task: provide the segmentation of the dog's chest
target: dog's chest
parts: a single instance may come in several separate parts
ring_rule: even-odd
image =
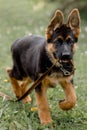
[[[53,84],[57,85],[59,83],[60,79],[64,78],[63,77],[62,73],[58,72],[55,72],[51,73],[48,77],[51,84]]]
[[[52,78],[57,78],[58,79],[63,77],[63,74],[60,72],[52,72],[49,77]]]
[[[56,85],[62,81],[65,81],[70,82],[73,77],[73,75],[67,76],[65,76],[61,73],[63,72],[54,72],[52,73],[48,76],[48,77],[51,84],[55,84]]]

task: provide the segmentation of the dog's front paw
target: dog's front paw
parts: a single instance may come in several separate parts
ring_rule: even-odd
[[[50,123],[52,123],[52,119],[50,115],[50,111],[44,109],[42,110],[37,111],[39,112],[39,115],[40,121],[42,125],[46,125]]]
[[[51,123],[52,123],[52,119],[50,118],[49,118],[45,120],[42,119],[41,122],[42,125],[47,125]]]
[[[68,110],[72,109],[75,105],[76,102],[74,101],[72,101],[60,100],[59,103],[60,108],[63,110]]]

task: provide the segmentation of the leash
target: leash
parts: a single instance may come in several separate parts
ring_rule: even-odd
[[[8,100],[12,101],[13,102],[17,102],[22,100],[23,99],[35,89],[41,82],[45,77],[52,69],[55,65],[60,68],[60,69],[62,72],[64,76],[69,76],[74,73],[74,71],[75,69],[72,70],[72,72],[70,72],[64,69],[64,66],[63,68],[62,64],[59,63],[57,59],[54,64],[44,73],[42,73],[44,74],[40,76],[31,86],[24,94],[25,95],[22,95],[19,99],[15,100],[15,101],[11,99],[11,97],[1,92],[0,91],[0,96],[7,99]]]
[[[45,73],[43,73],[43,75],[41,75],[21,97],[14,101],[14,100],[11,99],[9,96],[3,93],[0,93],[0,96],[5,97],[9,100],[13,102],[17,102],[20,101],[25,98],[28,94],[30,94],[41,82],[49,72],[50,72],[55,65],[57,63],[58,66],[60,66],[60,64],[57,63],[57,59],[56,62]],[[7,97],[8,96],[8,97]],[[9,98],[8,97],[9,97]]]
[[[26,96],[32,92],[32,90],[36,88],[41,82],[49,72],[50,72],[57,62],[56,60],[55,64],[54,64],[44,73],[42,73],[44,74],[40,76],[31,86],[24,94],[25,95],[22,95],[18,100],[17,98],[16,102],[20,101],[26,97]],[[59,65],[60,65],[60,64],[59,63]]]
[[[72,75],[70,74],[74,72],[74,70],[71,72],[68,71],[64,69],[62,65],[56,60],[56,61],[47,71],[34,82],[31,86],[24,94],[25,95],[23,95],[18,99],[14,102],[16,102],[20,101],[26,97],[26,96],[32,92],[32,90],[34,90],[41,82],[45,77],[52,69],[56,64],[58,68],[59,67],[61,71],[62,71],[64,76],[67,76]]]

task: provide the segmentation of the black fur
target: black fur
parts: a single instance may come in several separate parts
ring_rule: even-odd
[[[47,42],[46,44],[46,40],[45,38],[40,36],[36,36],[32,35],[33,36],[28,36],[21,39],[16,40],[14,43],[13,43],[11,51],[12,49],[13,64],[13,68],[11,72],[11,76],[17,78],[15,79],[21,80],[25,77],[31,77],[31,79],[36,80],[38,77],[40,73],[44,73],[52,64],[48,57],[47,52],[46,54],[46,49],[45,49]]]
[[[51,44],[49,43],[47,43],[46,39],[44,37],[32,35],[31,36],[27,36],[17,40],[13,43],[11,50],[12,52],[13,66],[12,70],[10,74],[10,76],[16,78],[18,80],[23,80],[24,77],[28,77],[29,76],[32,80],[36,80],[39,76],[40,73],[44,73],[50,66],[51,68],[52,63],[49,57],[50,57],[46,49],[47,44]],[[69,58],[73,58],[73,54],[72,49],[71,51],[73,45],[75,41],[75,38],[71,29],[67,27],[65,26],[67,25],[61,25],[63,26],[59,28],[61,29],[54,30],[56,31],[54,32],[51,40],[51,43],[53,43],[56,50],[54,53],[54,57],[61,59],[66,60],[66,58],[69,60]],[[61,41],[59,39],[54,42],[53,42],[55,38],[59,36],[59,35],[63,37],[65,39],[68,35],[72,37],[73,41],[69,43],[67,42],[69,41],[62,41],[62,44]],[[63,63],[63,65],[66,70],[71,72],[73,66],[70,66],[69,63]],[[67,48],[67,52],[70,52],[70,57],[66,57],[63,56],[64,48],[64,47]],[[60,71],[58,67],[55,66],[53,72]]]

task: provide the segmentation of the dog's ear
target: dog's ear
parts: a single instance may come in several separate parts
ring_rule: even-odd
[[[73,9],[68,17],[67,26],[71,28],[72,29],[74,34],[77,39],[80,33],[80,17],[78,9]]]
[[[46,34],[47,42],[50,42],[53,32],[58,28],[60,28],[63,23],[64,18],[63,17],[63,13],[59,10],[57,10],[54,15],[54,16],[51,21],[46,30]]]

